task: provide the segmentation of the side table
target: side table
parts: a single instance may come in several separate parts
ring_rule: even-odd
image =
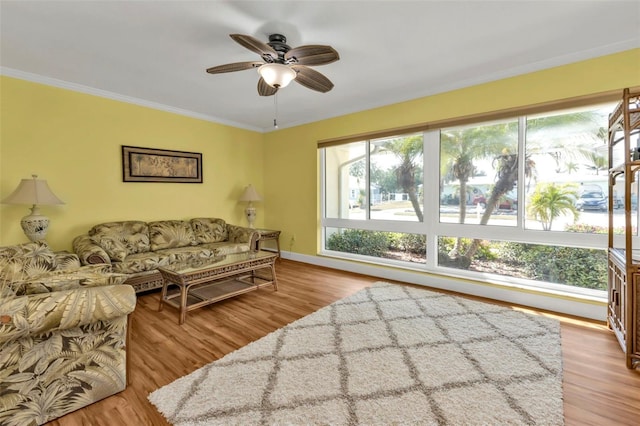
[[[281,232],[280,230],[262,229],[255,229],[255,231],[259,233],[260,237],[256,243],[255,251],[261,250],[261,245],[262,241],[269,240],[275,240],[276,242],[278,257],[280,257],[281,253],[279,241],[279,236]]]

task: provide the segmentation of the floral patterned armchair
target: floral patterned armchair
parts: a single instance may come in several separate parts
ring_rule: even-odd
[[[0,425],[21,425],[42,424],[125,389],[127,377],[126,364],[126,349],[128,314],[134,310],[136,301],[135,292],[131,286],[123,285],[126,275],[110,273],[108,265],[81,266],[76,255],[68,253],[54,253],[44,242],[36,242],[0,248]]]

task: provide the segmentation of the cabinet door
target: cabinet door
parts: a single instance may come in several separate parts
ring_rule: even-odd
[[[609,259],[609,276],[608,319],[609,325],[615,332],[620,343],[626,351],[626,316],[625,307],[627,283],[627,277],[626,270],[617,263],[613,259]],[[638,278],[637,273],[635,278]]]
[[[634,273],[634,277],[632,285],[629,291],[629,296],[634,295],[627,302],[628,307],[627,311],[629,316],[629,332],[631,336],[630,341],[630,346],[628,354],[634,358],[628,362],[637,365],[640,363],[640,288],[640,273]]]

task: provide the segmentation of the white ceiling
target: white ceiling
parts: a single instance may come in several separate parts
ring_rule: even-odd
[[[314,68],[334,82],[335,88],[324,95],[294,83],[277,93],[279,128],[306,123],[599,56],[640,47],[640,1],[591,0],[521,1],[210,1],[0,1],[0,65],[3,74],[107,96],[253,130],[271,131],[275,112],[274,97],[260,97],[256,90],[258,74],[253,70],[213,75],[205,73],[207,67],[233,62],[260,60],[259,56],[234,42],[229,33],[249,34],[266,42],[270,33],[283,33],[292,47],[307,44],[329,44],[340,53],[340,61]]]

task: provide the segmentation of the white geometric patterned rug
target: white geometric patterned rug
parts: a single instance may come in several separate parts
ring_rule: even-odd
[[[524,313],[500,306],[417,288],[379,282],[276,331],[151,393],[148,398],[170,422],[176,425],[387,425],[432,424],[469,425],[563,425],[562,368],[559,323],[553,319]]]

